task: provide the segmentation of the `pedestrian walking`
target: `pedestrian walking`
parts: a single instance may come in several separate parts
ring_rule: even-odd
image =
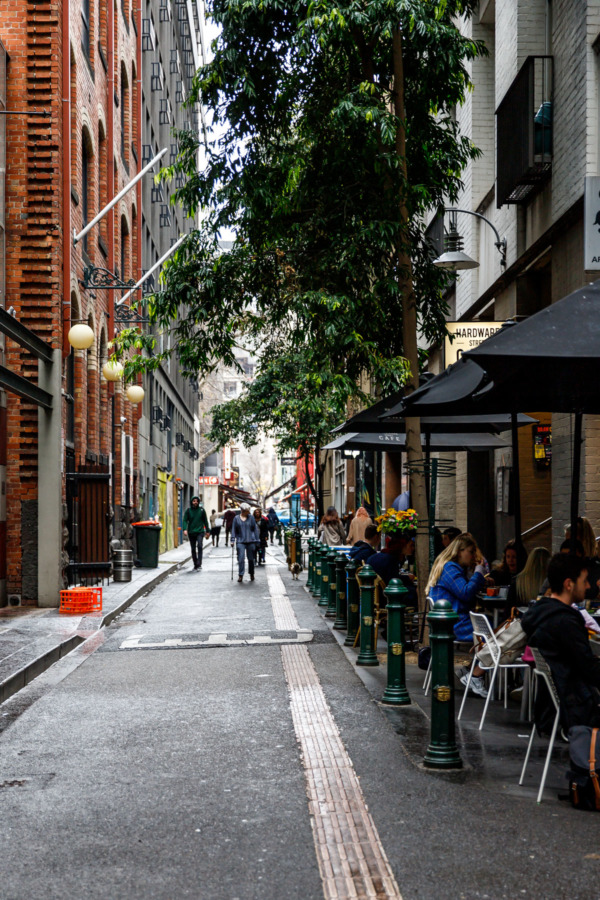
[[[329,507],[319,526],[318,533],[320,541],[329,546],[341,546],[345,544],[346,540],[346,532],[335,507]]]
[[[266,548],[269,540],[269,526],[267,518],[262,515],[262,510],[258,507],[255,509],[253,514],[258,526],[260,541],[258,548],[258,565],[264,565],[265,563]]]
[[[211,513],[210,520],[211,529],[210,531],[212,542],[212,546],[219,546],[219,538],[223,521],[219,514],[214,508]]]
[[[274,507],[270,507],[267,512],[268,529],[270,538],[271,545],[274,541],[274,535],[280,522]]]
[[[352,546],[358,541],[364,541],[365,531],[368,525],[374,524],[365,507],[362,506],[358,508],[355,516],[350,524],[347,536],[348,543]]]
[[[190,508],[185,511],[183,519],[183,530],[184,537],[189,538],[191,549],[193,562],[195,570],[200,570],[202,566],[203,541],[204,535],[210,533],[209,524],[206,512],[201,504],[198,496],[192,497]]]
[[[255,518],[250,515],[250,506],[246,503],[242,503],[240,513],[234,518],[231,533],[232,544],[236,544],[238,560],[238,582],[242,583],[245,570],[245,560],[247,556],[250,580],[254,582],[254,569],[255,547],[260,544],[260,537],[258,528]]]
[[[225,528],[225,546],[229,545],[233,521],[240,511],[238,508],[229,508],[218,514],[223,516],[222,517]]]

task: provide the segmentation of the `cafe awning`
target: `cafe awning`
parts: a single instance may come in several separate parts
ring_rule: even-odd
[[[511,445],[494,435],[481,433],[450,433],[446,434],[432,434],[428,436],[422,435],[422,444],[428,443],[428,449],[433,452],[481,451],[488,450],[505,449]],[[350,449],[398,452],[405,450],[406,444],[406,435],[402,433],[351,433],[338,437],[323,449],[333,450]]]

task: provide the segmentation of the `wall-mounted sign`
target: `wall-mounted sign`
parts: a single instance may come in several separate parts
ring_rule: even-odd
[[[502,322],[490,322],[472,321],[470,322],[446,322],[447,334],[453,337],[446,336],[444,345],[445,351],[445,367],[457,362],[465,351],[473,349],[502,328]]]
[[[281,465],[284,466],[296,466],[297,461],[295,457],[282,457],[281,460]]]
[[[585,178],[584,209],[584,270],[589,271],[600,271],[600,176],[590,176]]]
[[[552,456],[552,440],[551,425],[547,424],[532,425],[534,460],[538,469],[549,468]]]
[[[219,480],[218,476],[199,476],[198,481],[199,485],[219,485]]]

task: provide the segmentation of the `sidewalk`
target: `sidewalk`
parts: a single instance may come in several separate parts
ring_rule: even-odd
[[[44,609],[25,607],[0,609],[0,704],[7,699],[76,647],[92,634],[110,623],[139,597],[151,590],[191,558],[189,543],[185,542],[181,546],[160,555],[158,569],[133,568],[131,582],[125,583],[112,582],[103,588],[103,611],[83,616],[72,616],[60,615],[57,609]],[[204,547],[204,554],[211,553],[210,545]]]

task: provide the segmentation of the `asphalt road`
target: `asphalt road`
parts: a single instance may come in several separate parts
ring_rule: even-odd
[[[133,606],[105,632],[61,662],[1,708],[5,726],[0,735],[0,896],[3,900],[143,898],[217,900],[322,899],[323,893],[301,763],[279,645],[228,642],[277,636],[265,570],[258,569],[255,583],[230,581],[230,553],[224,547],[206,560],[202,572],[182,571]],[[283,579],[300,626],[315,633],[309,652],[404,899],[475,898],[595,898],[600,896],[599,817],[550,802],[539,807],[508,784],[497,786],[474,772],[455,780],[420,771],[403,735],[412,719],[384,716],[344,655],[308,594],[282,569]],[[424,717],[412,710],[415,735],[424,731]]]

